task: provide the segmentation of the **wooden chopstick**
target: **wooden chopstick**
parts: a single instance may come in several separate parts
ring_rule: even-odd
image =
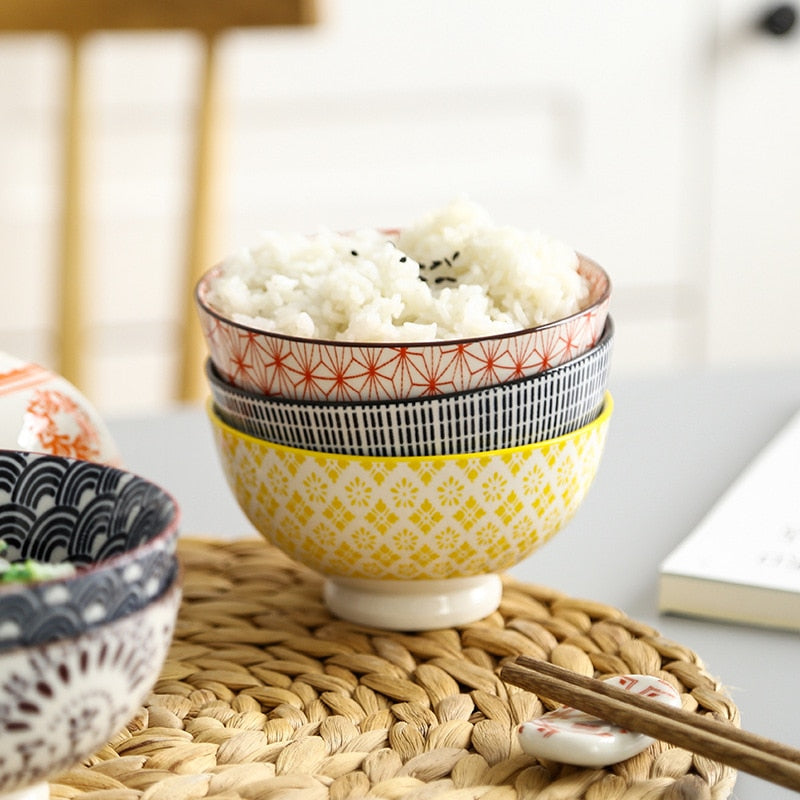
[[[502,680],[625,728],[677,746],[793,790],[800,791],[800,750],[743,730],[710,717],[685,711],[551,664],[521,655],[513,662],[502,667],[500,675]]]

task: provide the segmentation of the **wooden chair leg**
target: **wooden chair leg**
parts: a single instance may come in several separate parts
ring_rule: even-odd
[[[84,145],[83,130],[83,89],[81,71],[81,37],[77,33],[67,36],[69,50],[68,55],[67,84],[63,149],[63,170],[61,222],[61,268],[56,288],[56,331],[55,358],[57,371],[82,390],[85,379],[85,288],[87,284],[83,254],[83,154]]]
[[[198,133],[195,145],[194,174],[190,203],[189,240],[182,301],[186,304],[182,320],[183,328],[179,353],[180,363],[178,397],[183,402],[198,401],[205,393],[203,366],[205,345],[194,305],[194,286],[205,271],[212,266],[210,262],[214,247],[214,235],[219,227],[217,198],[220,188],[216,183],[217,135],[217,106],[218,102],[216,61],[217,39],[213,34],[203,35],[203,45],[199,107]]]

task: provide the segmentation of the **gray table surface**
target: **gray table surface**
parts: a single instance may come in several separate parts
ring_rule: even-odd
[[[653,376],[610,376],[615,410],[599,473],[577,517],[549,543],[511,571],[520,580],[549,585],[576,597],[588,598],[616,606],[632,617],[655,626],[664,635],[695,650],[711,673],[724,683],[741,711],[743,728],[800,748],[800,693],[796,684],[800,662],[800,634],[660,615],[657,608],[658,564],[694,527],[735,478],[800,407],[800,367],[775,370],[692,372]],[[188,533],[229,539],[254,533],[229,492],[215,454],[210,427],[201,406],[191,406],[152,416],[108,420],[128,468],[157,482],[173,493],[182,508],[182,529]],[[799,795],[740,772],[733,796],[745,800],[776,800]]]

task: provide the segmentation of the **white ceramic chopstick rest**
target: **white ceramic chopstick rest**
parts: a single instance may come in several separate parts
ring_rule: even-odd
[[[523,751],[536,757],[574,765],[599,768],[622,761],[643,751],[654,741],[651,737],[627,730],[570,707],[564,706],[529,722],[522,723],[518,729],[519,740]],[[677,708],[681,707],[680,695],[671,685],[660,679],[648,675],[626,674],[607,679],[603,682],[668,704]]]

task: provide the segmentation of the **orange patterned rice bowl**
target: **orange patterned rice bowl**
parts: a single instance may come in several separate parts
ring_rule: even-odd
[[[265,395],[302,400],[361,401],[393,400],[471,390],[534,375],[567,362],[594,347],[601,338],[609,310],[611,287],[609,276],[600,265],[581,255],[578,271],[588,282],[589,298],[580,312],[537,327],[487,336],[462,339],[440,339],[422,342],[368,342],[310,339],[261,330],[222,314],[207,301],[210,289],[220,268],[211,269],[199,282],[195,296],[199,317],[211,360],[222,377],[234,386]]]

